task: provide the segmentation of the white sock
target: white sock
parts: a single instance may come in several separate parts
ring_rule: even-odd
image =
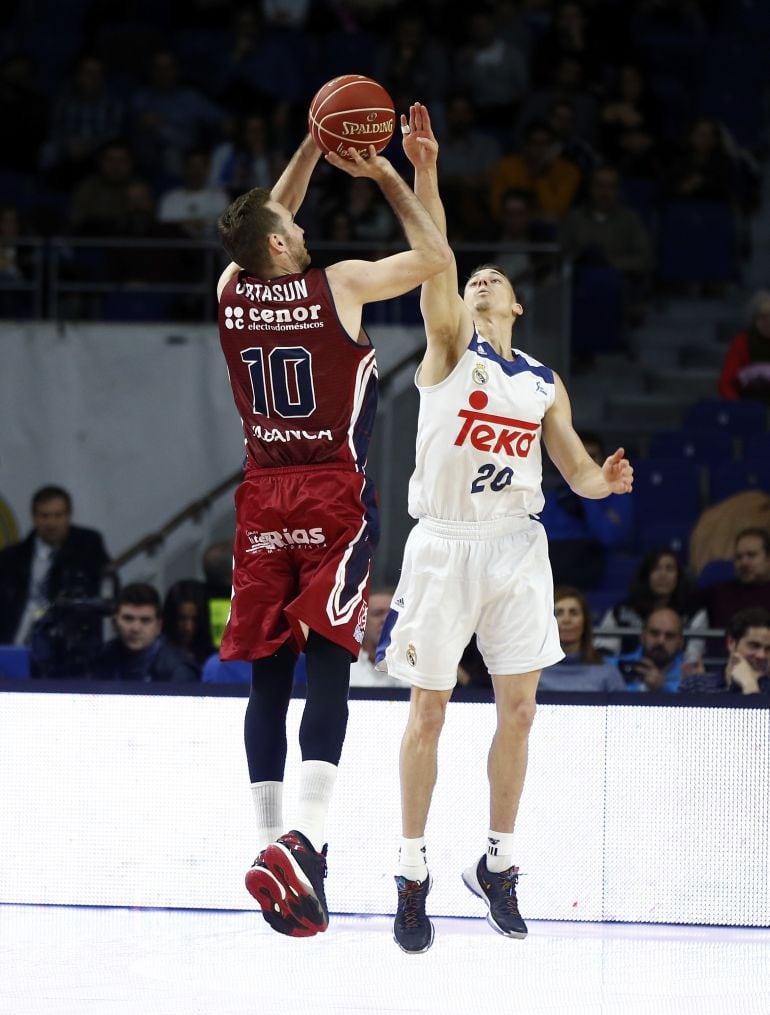
[[[425,840],[424,836],[416,838],[402,838],[399,853],[399,859],[398,874],[412,881],[425,881],[428,875]]]
[[[320,852],[325,842],[324,835],[325,823],[337,774],[337,766],[323,761],[315,760],[302,761],[300,772],[300,784],[297,819],[293,827],[308,838],[316,851]]]
[[[513,833],[502,833],[489,829],[487,840],[486,859],[487,870],[492,873],[499,873],[508,869],[513,865]]]
[[[285,832],[282,816],[282,804],[283,782],[267,781],[251,784],[252,797],[254,805],[257,828],[257,851],[259,852]]]

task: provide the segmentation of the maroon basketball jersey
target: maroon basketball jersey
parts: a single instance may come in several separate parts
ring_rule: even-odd
[[[341,326],[324,270],[314,269],[266,281],[242,271],[233,275],[226,284],[219,303],[219,332],[237,410],[242,420],[250,468],[278,468],[314,465],[347,464],[359,471],[364,469],[377,405],[377,371],[374,347],[355,342]]]

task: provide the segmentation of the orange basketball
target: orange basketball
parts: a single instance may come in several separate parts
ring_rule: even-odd
[[[393,136],[396,120],[394,105],[390,95],[380,84],[368,77],[350,74],[338,77],[327,82],[316,93],[309,107],[308,120],[310,133],[315,143],[325,152],[334,151],[343,156],[347,149],[352,147],[366,155],[369,145],[374,145],[378,153],[385,148]]]

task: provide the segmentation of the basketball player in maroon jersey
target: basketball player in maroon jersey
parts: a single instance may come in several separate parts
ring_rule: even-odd
[[[219,219],[220,239],[232,261],[218,281],[219,332],[236,406],[242,420],[247,454],[244,478],[237,492],[232,604],[220,651],[222,660],[252,660],[252,682],[245,720],[245,745],[258,829],[258,855],[245,881],[271,927],[290,936],[310,936],[328,927],[328,914],[323,884],[326,873],[324,826],[346,730],[350,663],[358,655],[366,623],[370,562],[378,531],[375,493],[364,469],[376,407],[377,373],[374,349],[362,326],[362,305],[403,295],[448,265],[452,252],[424,208],[390,163],[371,147],[368,159],[351,150],[349,160],[330,153],[326,160],[354,177],[368,177],[379,186],[405,231],[409,249],[375,261],[346,260],[322,270],[311,267],[302,229],[294,220],[321,152],[307,136],[271,191],[257,187],[235,200]],[[302,754],[298,807],[288,833],[282,815],[282,788],[287,749],[286,720],[297,655],[305,649],[308,691],[298,738]]]

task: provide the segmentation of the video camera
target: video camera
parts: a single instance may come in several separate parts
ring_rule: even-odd
[[[33,626],[29,641],[31,672],[33,676],[55,678],[89,676],[92,662],[103,644],[102,629],[104,618],[113,614],[115,609],[115,600],[98,597],[62,596],[55,600]]]

